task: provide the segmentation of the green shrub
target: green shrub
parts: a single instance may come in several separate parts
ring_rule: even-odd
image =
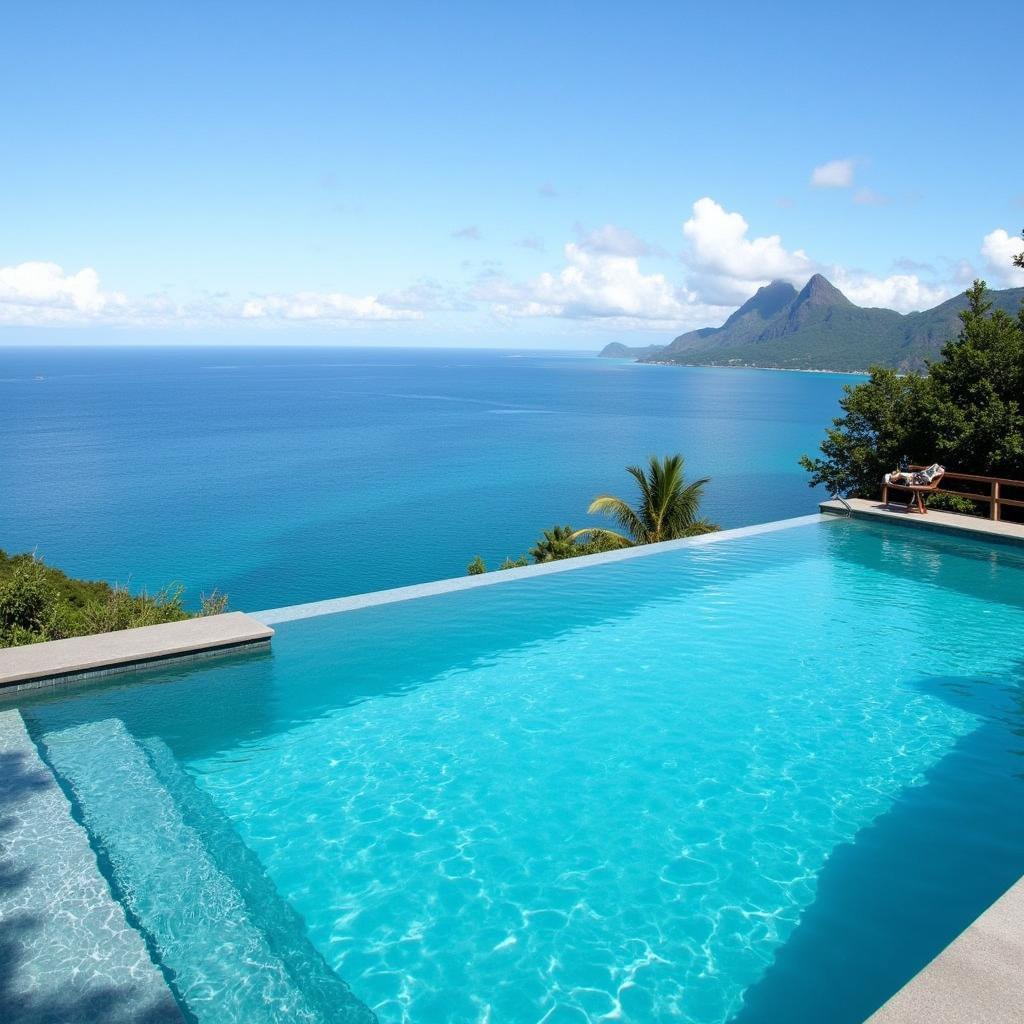
[[[473,560],[467,567],[467,575],[477,575],[487,573],[487,567],[482,557],[478,555]]]
[[[517,559],[513,559],[510,557],[506,557],[499,567],[499,570],[503,570],[527,566],[529,563],[526,556],[521,556]]]
[[[216,589],[209,595],[201,594],[200,599],[200,616],[208,616],[221,614],[227,611],[228,605],[228,596],[225,594],[220,594]]]
[[[944,493],[936,493],[929,496],[926,502],[928,508],[940,511],[946,511],[960,514],[976,516],[981,515],[978,505],[968,498],[956,494]]]
[[[219,614],[227,609],[227,597],[216,592],[201,597],[201,606],[197,614],[185,608],[183,587],[173,585],[152,596],[145,593],[133,594],[125,587],[108,585],[104,582],[77,580],[49,566],[32,554],[8,555],[0,549],[0,648],[182,620],[199,615]]]
[[[21,636],[25,633],[34,634],[42,638],[50,611],[56,600],[56,593],[41,562],[32,556],[18,560],[4,579],[0,580],[0,638]]]
[[[92,602],[82,610],[88,633],[99,633],[184,620],[193,616],[183,608],[183,587],[177,586],[159,592],[153,598],[146,594],[133,595],[125,588],[118,586],[111,588],[105,600]]]

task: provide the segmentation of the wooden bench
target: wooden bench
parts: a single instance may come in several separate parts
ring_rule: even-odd
[[[1005,510],[1012,509],[1016,515],[1016,510],[1024,508],[1024,480],[1000,478],[951,471],[947,469],[941,482],[958,484],[962,482],[968,485],[979,484],[987,487],[988,493],[979,493],[978,489],[970,490],[952,489],[934,486],[922,488],[923,490],[963,498],[987,506],[988,518],[994,521],[1001,521]],[[912,485],[882,484],[882,504],[889,504],[889,487],[910,491]],[[925,468],[924,466],[912,465],[907,468],[911,472]],[[907,508],[909,512],[911,503],[916,503],[913,492]],[[1006,491],[1011,493],[1012,497],[1007,496]]]
[[[889,505],[889,489],[905,490],[910,493],[906,506],[907,513],[912,513],[916,502],[917,511],[921,514],[927,514],[924,495],[936,491],[945,474],[944,470],[936,476],[929,484],[921,485],[898,483],[888,480],[883,483],[882,498],[883,504]]]

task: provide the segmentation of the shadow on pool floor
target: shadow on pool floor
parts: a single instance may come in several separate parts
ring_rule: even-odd
[[[981,717],[980,727],[960,740],[949,754],[926,773],[925,785],[906,789],[891,809],[857,834],[854,842],[837,848],[819,875],[817,897],[761,979],[746,992],[744,1008],[733,1017],[730,1024],[859,1024],[935,956],[1024,873],[1024,666],[1016,667],[1016,683],[931,676],[916,684]]]

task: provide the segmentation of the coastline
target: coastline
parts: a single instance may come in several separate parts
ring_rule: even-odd
[[[630,363],[641,365],[652,365],[672,367],[707,368],[739,370],[763,370],[777,372],[790,372],[816,374],[831,374],[869,377],[870,370],[850,370],[764,366],[749,364],[684,363],[676,361],[628,359]],[[598,358],[618,358],[616,357],[603,357],[598,354]]]

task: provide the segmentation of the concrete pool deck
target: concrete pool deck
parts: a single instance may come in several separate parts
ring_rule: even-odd
[[[868,1020],[867,1024],[1017,1024],[1024,1018],[1024,882],[1023,877]]]
[[[29,689],[80,681],[145,667],[157,663],[206,656],[268,645],[274,631],[265,624],[241,612],[229,613],[100,634],[0,649],[0,697]]]
[[[978,539],[1000,542],[1024,543],[1024,524],[999,521],[978,517],[939,511],[930,511],[925,515],[909,513],[900,505],[887,505],[875,500],[852,498],[846,499],[854,518],[891,523],[922,529],[973,536]],[[836,499],[820,503],[821,513],[844,515],[849,514],[843,503]]]

